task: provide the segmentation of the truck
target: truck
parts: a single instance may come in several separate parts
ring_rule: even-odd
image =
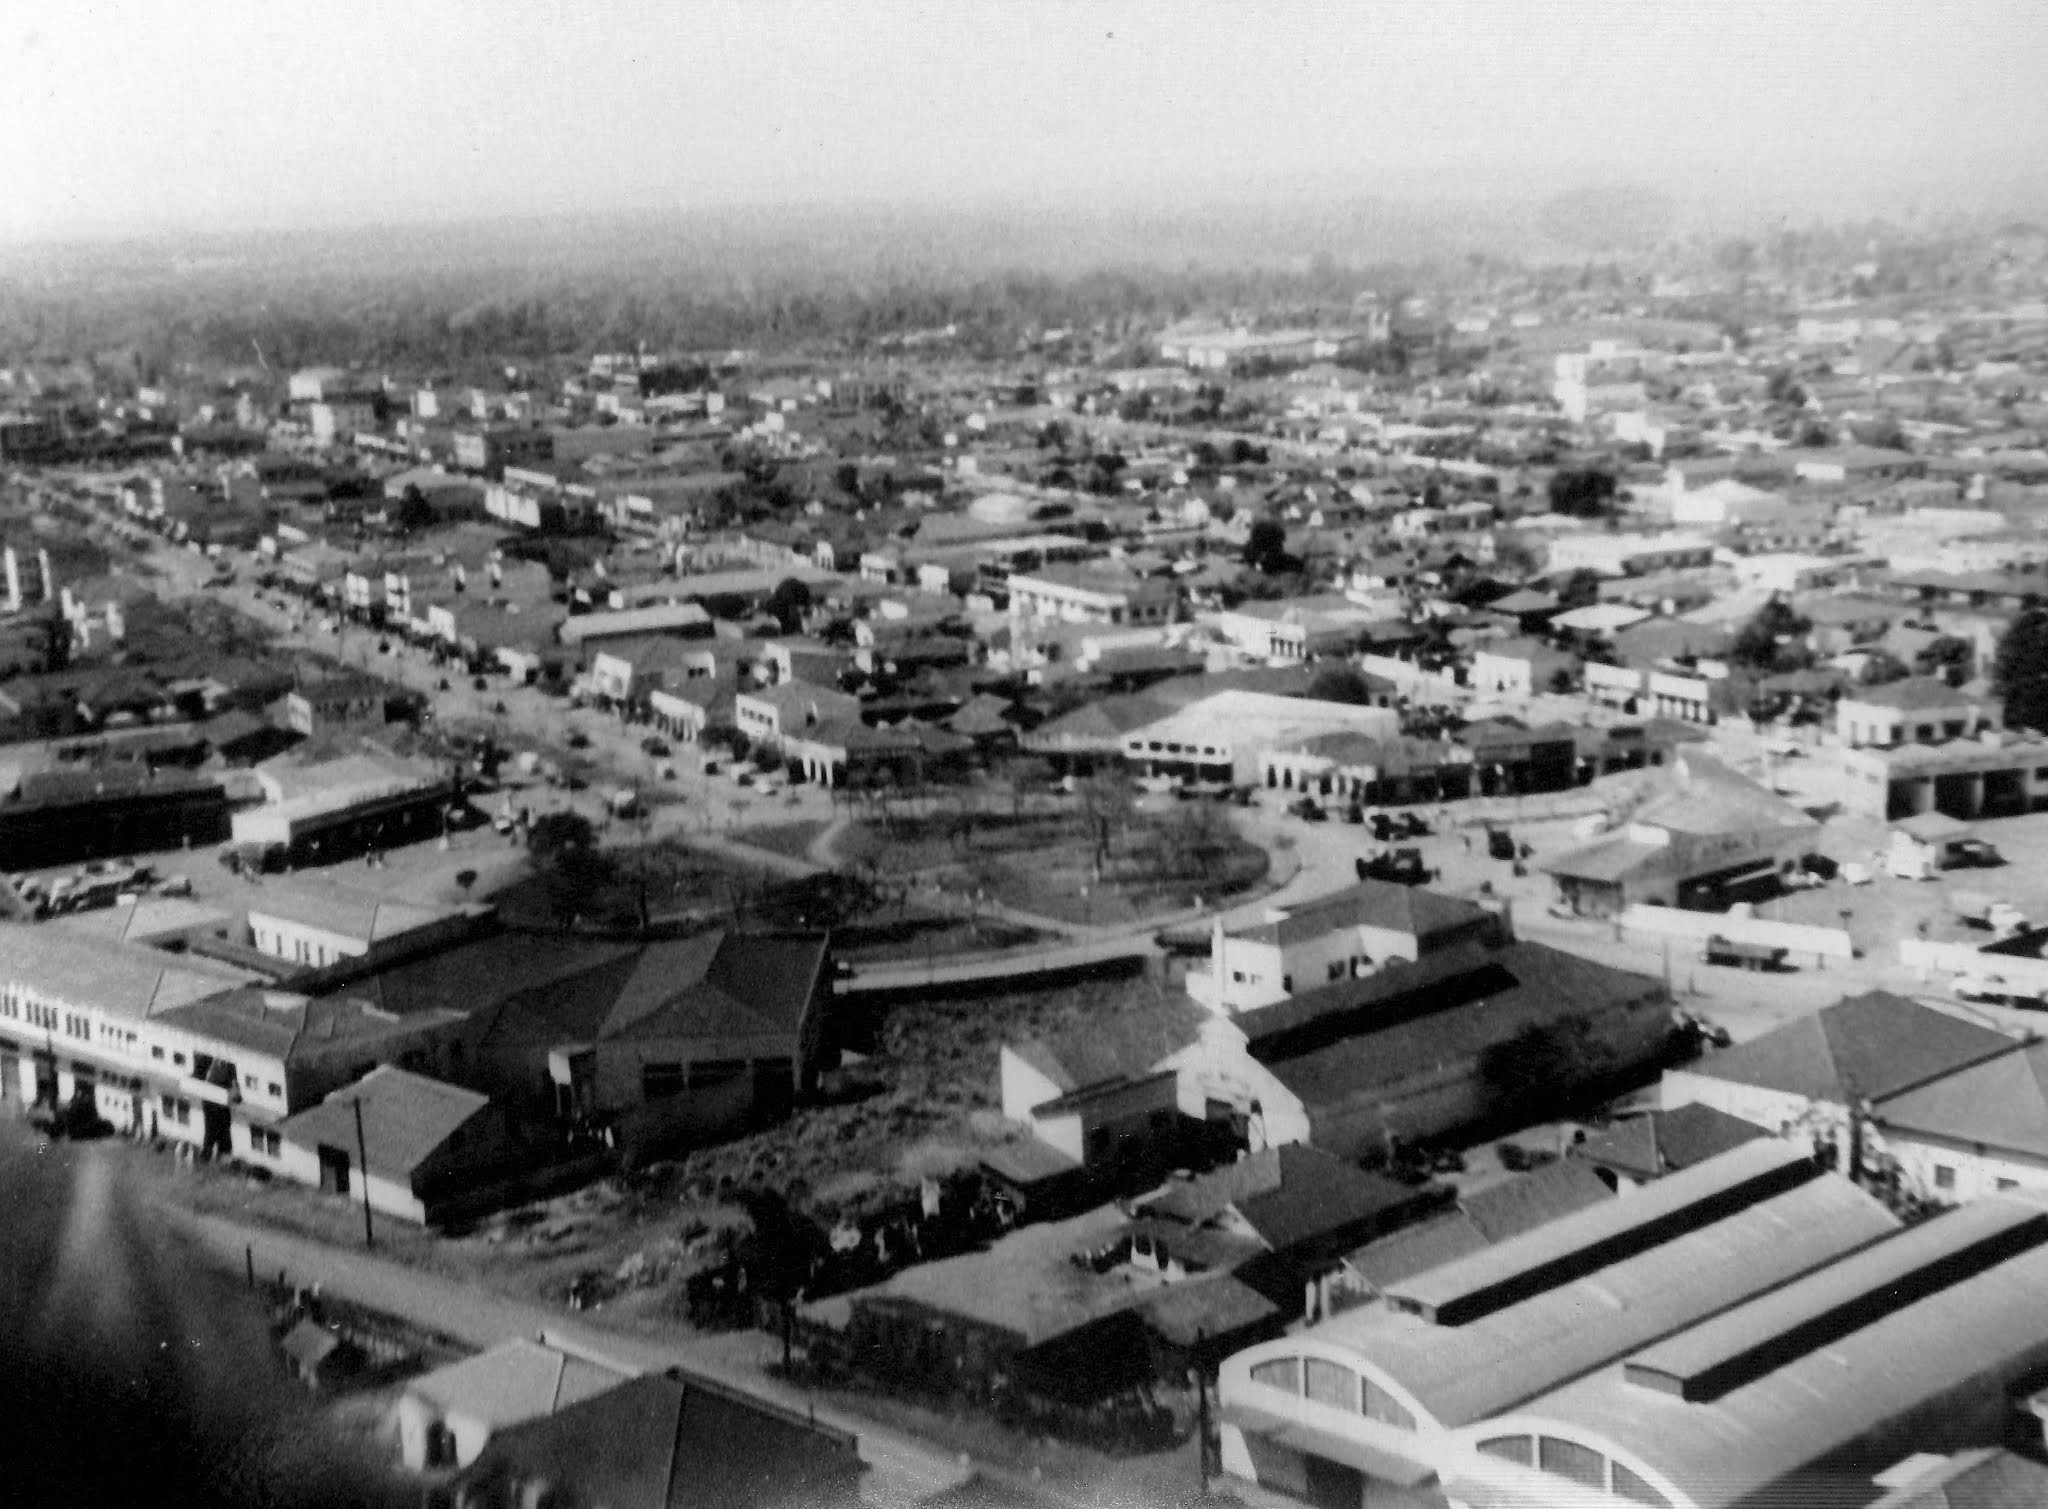
[[[1707,939],[1702,952],[1705,963],[1762,972],[1776,972],[1784,968],[1788,950],[1783,947],[1734,940],[1715,934]]]
[[[1990,931],[2000,937],[2007,937],[2028,930],[2028,919],[2015,906],[1981,892],[1959,890],[1950,893],[1950,905],[1957,918],[1969,926]]]

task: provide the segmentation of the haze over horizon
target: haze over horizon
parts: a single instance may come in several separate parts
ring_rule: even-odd
[[[2025,0],[1943,5],[1617,3],[1205,4],[840,3],[543,5],[523,0],[369,0],[364,4],[15,0],[0,23],[0,240],[21,242],[752,206],[1008,206],[1014,212],[1306,202],[1325,196],[1518,203],[1589,186],[1632,185],[1668,197],[1688,228],[1739,230],[1761,220],[1949,208],[2023,212],[2048,199],[2048,94],[2033,84],[2048,56],[2048,8]]]

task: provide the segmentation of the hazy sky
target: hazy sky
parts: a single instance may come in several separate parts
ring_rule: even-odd
[[[1060,3],[1056,0],[861,0],[857,3],[384,0],[0,0],[0,236],[265,227],[748,202],[1015,200],[1058,202],[1343,192],[1466,197],[1632,181],[1723,207],[2038,202],[2048,175],[2048,7],[2040,0],[1803,0],[1711,5],[1675,0],[1503,0],[1499,3]]]

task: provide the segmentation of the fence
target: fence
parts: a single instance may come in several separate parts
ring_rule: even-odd
[[[1985,952],[1973,944],[1907,938],[1899,940],[1899,959],[1924,980],[1938,973],[1995,977],[2014,993],[2048,997],[2048,960],[2023,955]]]
[[[1719,937],[1731,942],[1786,949],[1788,956],[1824,967],[1827,960],[1846,962],[1854,958],[1854,948],[1848,932],[1840,929],[1636,904],[1627,908],[1618,919],[1623,933],[1702,945],[1710,938]]]
[[[1360,657],[1360,668],[1366,673],[1392,682],[1403,695],[1413,696],[1419,693],[1448,698],[1466,691],[1452,676],[1427,670],[1417,664],[1387,656],[1368,654]]]

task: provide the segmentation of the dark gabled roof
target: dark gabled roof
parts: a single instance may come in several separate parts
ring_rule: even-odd
[[[1057,742],[1063,739],[1119,739],[1131,730],[1159,720],[1172,710],[1172,706],[1147,693],[1127,696],[1106,696],[1047,721],[1032,732],[1033,741]]]
[[[353,1044],[369,1052],[379,1039],[416,1030],[417,1024],[377,1009],[354,997],[308,997],[245,985],[160,1013],[156,1021],[206,1039],[273,1055],[287,1062],[318,1054],[337,1044]]]
[[[1148,1328],[1173,1345],[1188,1348],[1264,1325],[1276,1326],[1283,1316],[1277,1304],[1230,1272],[1217,1272],[1170,1284],[1140,1302],[1139,1309]]]
[[[1145,1003],[1108,1017],[1092,1019],[1054,1037],[1031,1039],[1010,1045],[1011,1051],[1052,1080],[1064,1094],[1112,1081],[1151,1074],[1166,1057],[1194,1043],[1210,1014],[1183,997]]]
[[[1860,704],[1890,708],[1901,711],[1945,710],[1980,704],[1982,700],[1954,687],[1937,677],[1910,677],[1873,687],[1863,687],[1844,694],[1846,699]]]
[[[1346,1261],[1368,1283],[1380,1290],[1610,1199],[1614,1194],[1590,1167],[1563,1159],[1463,1196],[1455,1209],[1378,1239],[1352,1252]]]
[[[487,1037],[492,1041],[560,1042],[639,1038],[729,1038],[795,1034],[799,1030],[825,965],[828,943],[822,932],[746,935],[728,932],[633,946],[578,973],[508,995]]]
[[[2036,1043],[1957,1071],[1887,1100],[1880,1117],[1885,1128],[1909,1135],[1916,1133],[2034,1159],[2048,1158],[2048,1043]]]
[[[1503,1241],[1612,1198],[1612,1193],[1591,1169],[1562,1159],[1463,1197],[1461,1208],[1488,1244]]]
[[[1244,931],[1240,936],[1283,944],[1322,936],[1342,928],[1363,926],[1406,935],[1422,941],[1459,931],[1492,915],[1474,902],[1423,888],[1367,878],[1321,899],[1285,908],[1284,918]]]
[[[1487,1247],[1488,1239],[1464,1210],[1455,1210],[1387,1235],[1351,1252],[1346,1260],[1365,1282],[1379,1290]]]
[[[278,1128],[286,1141],[305,1148],[325,1143],[354,1153],[357,1147],[355,1106],[360,1102],[365,1156],[369,1171],[406,1181],[461,1128],[488,1110],[489,1097],[395,1067],[383,1065],[353,1084],[330,1094],[325,1101],[287,1118]]]
[[[1168,1189],[1145,1206],[1149,1212],[1190,1224],[1209,1221],[1226,1208],[1233,1208],[1269,1250],[1277,1252],[1432,1198],[1418,1190],[1364,1170],[1330,1154],[1302,1144],[1291,1144],[1254,1154]]]
[[[853,1437],[704,1380],[657,1375],[637,1378],[552,1415],[498,1431],[462,1478],[468,1484],[501,1478],[550,1482],[578,1503],[606,1505],[608,1509],[775,1509],[852,1500],[861,1466]]]
[[[1770,1135],[1766,1129],[1698,1102],[1669,1111],[1656,1111],[1622,1120],[1591,1136],[1572,1150],[1574,1159],[1649,1180],[1685,1168],[1754,1139]]]
[[[1817,1102],[1847,1106],[1863,1101],[1879,1101],[2018,1048],[2019,1040],[1889,992],[1873,991],[1844,999],[1816,1013],[1801,1016],[1753,1040],[1708,1054],[1687,1072],[1802,1096]]]
[[[1338,1107],[1435,1066],[1464,1062],[1529,1025],[1582,1014],[1592,1019],[1662,993],[1657,981],[1533,943],[1519,942],[1494,950],[1460,946],[1360,981],[1341,982],[1234,1018],[1249,1040],[1249,1051],[1312,1111]]]
[[[347,991],[400,1016],[445,1006],[477,1016],[494,1009],[511,996],[567,980],[606,963],[632,955],[635,944],[575,937],[552,933],[507,929],[469,938],[449,948],[413,957],[348,981]]]

